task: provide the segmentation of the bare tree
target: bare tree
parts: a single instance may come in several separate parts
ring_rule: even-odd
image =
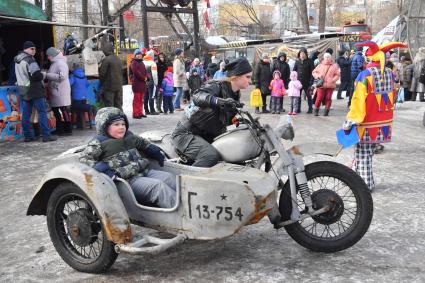
[[[306,33],[310,33],[309,23],[308,18],[307,5],[306,0],[298,0],[300,14],[303,27]]]
[[[295,0],[291,0],[293,5],[297,8],[298,14],[301,20],[302,25],[303,29],[306,33],[310,33],[308,14],[307,9],[307,5],[306,0],[299,0],[297,1],[298,3],[295,2]]]
[[[130,1],[123,5],[112,15],[110,15],[110,19],[111,21],[115,21],[119,16],[129,9],[135,4],[139,1],[137,0],[130,0]],[[151,2],[152,4],[152,1]]]
[[[108,24],[109,20],[109,5],[108,0],[102,0],[102,24],[106,26]]]
[[[228,19],[223,21],[223,28],[231,29],[237,33],[235,34],[240,34],[241,31],[244,31],[250,34],[266,34],[272,32],[273,25],[271,22],[271,17],[263,17],[260,12],[256,10],[253,0],[240,0],[236,1],[237,8],[235,8],[240,10],[244,16],[235,13],[234,9],[235,7],[230,4],[229,6],[223,5],[222,8],[226,15],[223,15],[222,19]]]
[[[172,18],[173,14],[161,13],[163,16],[167,21],[174,32],[179,39],[183,39],[183,38],[180,34],[172,21]],[[188,36],[189,36],[191,41],[193,41],[191,34],[191,33],[186,25],[178,14],[175,14],[176,19],[178,20],[181,26]],[[162,2],[158,1],[157,4],[158,5],[163,7]],[[153,5],[155,5],[153,1],[151,0],[148,1]]]
[[[82,0],[82,20],[83,24],[88,24],[88,0]],[[81,28],[81,32],[83,40],[84,40],[88,38],[88,29],[86,28]]]
[[[319,33],[323,33],[325,31],[326,17],[326,0],[320,0],[319,9],[319,16],[318,31]]]
[[[51,21],[53,16],[53,6],[52,1],[54,0],[46,0],[45,3],[45,7],[47,16],[49,21]]]

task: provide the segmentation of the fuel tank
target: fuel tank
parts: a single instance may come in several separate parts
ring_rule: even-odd
[[[223,160],[230,163],[239,163],[256,157],[260,154],[261,148],[260,144],[256,140],[252,135],[250,131],[246,125],[242,125],[238,127],[230,130],[225,133],[217,137],[212,144],[216,148],[220,154]]]

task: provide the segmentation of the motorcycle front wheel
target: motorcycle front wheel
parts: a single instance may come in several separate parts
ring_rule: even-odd
[[[55,188],[48,201],[47,214],[47,223],[50,237],[54,246],[58,253],[65,262],[73,268],[81,272],[96,273],[101,273],[106,271],[115,261],[118,255],[114,249],[114,243],[108,240],[105,231],[95,208],[89,199],[75,184],[66,182],[61,184]]]
[[[371,195],[363,179],[352,170],[344,165],[338,163],[325,161],[308,164],[305,169],[314,209],[318,210],[325,206],[329,206],[329,211],[315,216],[309,217],[284,227],[288,234],[299,244],[304,247],[313,251],[322,252],[336,252],[349,248],[359,241],[367,231],[371,222],[373,214],[373,203]],[[292,205],[289,180],[287,181],[282,190],[279,201],[279,208],[283,221],[290,219],[292,209]],[[301,213],[308,213],[305,207],[299,191],[297,192],[297,202]]]

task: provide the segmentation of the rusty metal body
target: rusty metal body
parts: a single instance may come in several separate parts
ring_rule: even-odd
[[[157,253],[182,242],[187,238],[202,240],[218,239],[233,235],[246,225],[255,223],[265,216],[276,203],[277,195],[277,180],[261,170],[226,163],[222,163],[210,168],[197,168],[173,162],[166,161],[164,167],[159,167],[153,162],[155,169],[167,171],[176,175],[177,181],[177,202],[174,208],[169,209],[150,207],[138,204],[129,185],[125,180],[119,179],[114,182],[108,177],[85,165],[78,162],[78,154],[81,147],[72,149],[61,155],[53,161],[55,165],[43,178],[28,209],[27,215],[46,215],[48,199],[55,187],[64,182],[71,182],[78,186],[95,206],[109,240],[117,244],[116,248],[117,252],[127,252],[135,254],[144,253]],[[178,235],[170,241],[155,238],[149,236],[141,240],[132,239],[131,222],[150,227],[157,230]],[[148,243],[158,244],[156,248],[138,247]]]
[[[213,143],[225,161],[210,168],[194,167],[184,164],[184,158],[176,157],[168,135],[157,132],[144,133],[144,137],[159,145],[168,157],[162,168],[152,159],[150,163],[151,168],[168,172],[176,176],[176,205],[170,209],[139,205],[128,182],[118,177],[113,181],[104,174],[78,162],[79,153],[84,147],[72,148],[52,161],[53,166],[40,183],[27,211],[27,215],[46,215],[50,235],[57,252],[69,265],[78,270],[88,272],[104,272],[114,263],[117,253],[142,254],[158,254],[189,239],[204,240],[221,239],[238,233],[244,226],[257,223],[266,215],[276,229],[284,227],[292,238],[304,247],[321,252],[333,252],[345,249],[355,244],[366,233],[372,218],[373,203],[364,181],[343,165],[327,162],[312,163],[305,167],[303,157],[312,154],[324,154],[334,156],[339,153],[337,144],[315,143],[299,145],[286,149],[281,139],[291,140],[295,137],[291,123],[280,123],[274,130],[267,124],[263,125],[248,112],[239,111],[238,122],[246,125],[218,137]],[[344,213],[344,200],[335,192],[341,190],[340,184],[356,196],[356,206],[364,210],[355,213],[357,221],[352,222],[347,229],[337,235],[333,231],[333,236],[323,235],[326,230],[316,233],[307,228],[313,224],[303,227],[300,222],[310,220],[329,228],[329,224],[340,225],[340,219]],[[131,223],[176,235],[171,239],[145,235],[141,238],[133,237]],[[74,195],[84,200],[86,205],[77,205],[77,209],[63,209],[68,202],[75,202]],[[315,181],[315,173],[320,178],[331,176],[335,179],[330,185],[334,192],[325,185],[329,182]],[[311,193],[309,185],[324,183],[325,187],[321,186]],[[101,252],[95,252],[95,244],[101,246]],[[94,255],[84,253],[87,246]],[[84,264],[77,263],[74,258],[81,259]],[[87,268],[87,258],[92,260]],[[283,190],[279,198],[277,190]],[[343,189],[342,197],[348,193]]]
[[[285,124],[273,129],[266,125],[261,126],[261,130],[255,130],[257,122],[251,118],[251,126],[231,130],[226,134],[217,138],[213,144],[221,154],[226,156],[225,161],[211,168],[198,168],[179,163],[180,159],[175,154],[169,135],[157,132],[144,133],[144,137],[161,146],[169,158],[161,168],[154,160],[150,163],[153,169],[166,171],[175,175],[177,179],[177,202],[173,208],[159,208],[142,205],[138,203],[128,182],[119,178],[114,181],[90,167],[78,162],[78,156],[83,147],[72,148],[52,161],[53,166],[40,183],[27,211],[27,215],[46,215],[48,201],[53,191],[62,183],[69,182],[77,186],[87,197],[95,208],[106,234],[108,240],[115,244],[115,251],[136,254],[157,254],[183,242],[187,239],[208,240],[225,238],[238,232],[244,226],[256,223],[267,215],[275,226],[287,225],[326,211],[327,207],[315,211],[309,198],[305,199],[310,214],[302,216],[295,201],[297,193],[296,184],[306,184],[303,159],[306,155],[319,153],[333,155],[337,152],[335,145],[318,143],[295,146],[286,150],[279,138],[292,139],[294,135],[292,125]],[[291,219],[284,222],[280,221],[280,215],[277,203],[280,177],[286,175],[289,179],[293,204]],[[176,235],[173,239],[162,239],[147,235],[140,239],[133,239],[130,223],[148,227]],[[269,171],[262,166],[271,161],[270,154],[274,152],[278,156],[272,161],[274,170]],[[254,159],[253,163],[239,165],[226,162],[239,162],[246,159]],[[238,144],[240,150],[229,153],[228,148],[236,149]],[[247,142],[241,144],[241,139]]]

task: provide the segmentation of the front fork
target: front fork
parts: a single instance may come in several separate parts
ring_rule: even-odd
[[[292,208],[291,215],[290,219],[291,223],[298,221],[304,218],[301,214],[298,205],[297,196],[298,190],[302,198],[306,207],[308,215],[314,215],[318,213],[313,209],[313,205],[310,191],[308,186],[307,179],[304,169],[304,164],[296,164],[297,162],[294,164],[287,166],[287,174],[289,178],[290,188],[290,195],[292,203]],[[279,209],[277,202],[275,206],[268,215],[271,222],[276,225],[280,221],[281,217]],[[283,183],[281,184],[283,188]]]
[[[323,213],[322,209],[315,211],[313,207],[310,191],[308,187],[303,159],[295,157],[284,149],[283,145],[280,141],[280,139],[272,129],[267,125],[265,125],[266,134],[264,138],[266,146],[269,150],[273,149],[277,151],[279,157],[273,167],[277,168],[277,172],[274,173],[280,178],[287,170],[287,175],[289,176],[292,206],[291,219],[284,222],[278,221],[278,223],[274,222],[276,219],[280,219],[279,209],[277,204],[270,212],[268,216],[271,222],[276,225],[281,225],[282,223],[289,224],[288,221],[292,223],[299,221],[307,216],[317,215],[315,214]],[[298,185],[298,189],[307,209],[308,214],[301,214],[298,208],[297,197],[297,183]],[[269,155],[261,154],[259,160],[260,165],[270,159]]]
[[[310,191],[308,186],[307,179],[304,169],[294,172],[294,166],[288,166],[288,172],[290,183],[292,206],[291,216],[289,220],[286,221],[272,222],[277,230],[278,229],[302,220],[309,217],[327,212],[329,208],[326,206],[320,209],[316,210],[313,207],[311,195]],[[307,209],[307,213],[301,214],[298,206],[297,199],[297,183],[298,185],[298,189],[302,198]]]
[[[308,186],[307,179],[304,169],[304,165],[300,166],[297,166],[297,172],[295,172],[294,166],[288,166],[288,173],[290,184],[291,198],[292,202],[292,206],[291,219],[299,219],[301,215],[298,208],[297,197],[297,188],[300,193],[308,212],[310,213],[314,212],[310,191]],[[298,188],[296,187],[298,183]]]

